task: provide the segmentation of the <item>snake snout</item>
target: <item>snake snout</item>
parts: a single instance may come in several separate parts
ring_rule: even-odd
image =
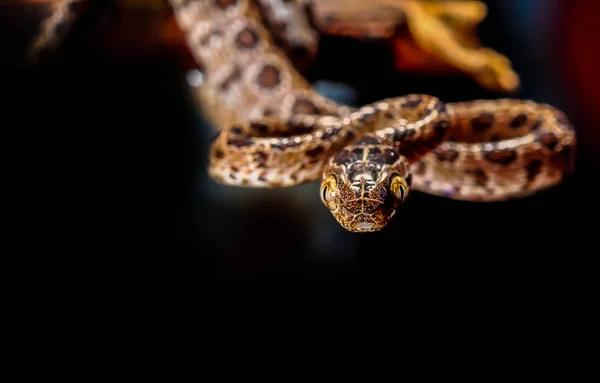
[[[363,214],[363,213],[355,215],[349,225],[348,230],[354,232],[373,232],[378,231],[384,228],[388,223],[393,213],[387,210],[382,209],[377,211],[372,214]]]
[[[357,231],[362,232],[372,232],[374,227],[372,223],[368,222],[361,222],[356,225],[356,227]]]
[[[353,221],[348,230],[354,232],[373,232],[381,229],[386,225],[381,225],[378,221],[374,219],[370,216],[362,216],[360,215],[355,217]]]

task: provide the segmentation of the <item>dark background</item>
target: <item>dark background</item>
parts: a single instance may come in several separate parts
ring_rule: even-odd
[[[14,143],[24,145],[9,162],[26,166],[27,171],[17,172],[24,185],[17,193],[26,198],[18,223],[32,230],[27,242],[93,259],[112,270],[176,285],[265,286],[276,290],[283,286],[365,286],[384,281],[402,287],[406,294],[426,287],[440,290],[457,285],[474,290],[485,284],[501,290],[526,285],[560,291],[567,285],[587,286],[586,269],[597,240],[597,190],[599,131],[598,34],[591,17],[598,7],[594,0],[564,1],[488,0],[489,14],[479,29],[482,42],[508,56],[521,77],[522,89],[514,96],[552,104],[566,112],[577,130],[580,145],[575,172],[561,185],[533,197],[511,202],[482,204],[452,201],[415,192],[386,229],[378,233],[352,234],[341,228],[319,200],[317,183],[281,190],[238,189],[215,184],[206,175],[207,147],[213,133],[195,107],[181,58],[160,47],[154,51],[128,55],[114,54],[104,39],[126,19],[117,12],[100,7],[93,8],[53,56],[33,67],[5,60],[4,80],[8,114],[14,118],[4,128],[23,137]],[[329,37],[322,40],[319,56],[306,75],[313,81],[326,80],[345,82],[352,90],[356,105],[407,93],[430,93],[446,101],[504,97],[484,90],[468,78],[454,75],[423,75],[393,71],[391,51],[384,44]],[[12,18],[3,13],[5,28],[12,28],[15,44],[5,49],[18,51],[23,35]],[[131,43],[131,50],[145,46],[142,40]]]

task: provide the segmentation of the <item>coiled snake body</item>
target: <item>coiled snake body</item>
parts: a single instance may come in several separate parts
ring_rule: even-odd
[[[244,0],[184,1],[171,0],[178,23],[187,33],[189,46],[203,67],[206,80],[199,91],[205,110],[217,126],[224,127],[211,146],[209,174],[220,183],[248,187],[279,187],[292,186],[321,179],[321,199],[340,224],[349,231],[364,232],[381,230],[407,198],[410,189],[454,199],[477,201],[495,201],[525,196],[558,183],[573,167],[575,134],[565,115],[551,106],[528,101],[508,99],[445,103],[432,96],[416,94],[383,100],[355,109],[337,104],[319,95],[296,70],[275,44],[260,20],[260,14],[252,3]]]
[[[576,139],[574,130],[564,114],[551,106],[530,101],[508,99],[445,103],[430,95],[414,94],[383,100],[358,108],[340,105],[318,94],[297,71],[264,25],[265,15],[255,3],[247,0],[169,0],[178,23],[186,34],[189,47],[203,68],[205,82],[199,88],[199,96],[205,113],[220,132],[211,145],[209,173],[217,182],[234,186],[268,188],[292,186],[321,179],[321,200],[345,229],[355,232],[368,232],[383,229],[412,190],[459,200],[494,201],[523,197],[561,182],[573,169]],[[282,14],[299,18],[292,2],[274,0],[260,0],[270,11],[270,15]],[[310,42],[310,34],[294,33],[290,25],[288,37],[298,36]]]

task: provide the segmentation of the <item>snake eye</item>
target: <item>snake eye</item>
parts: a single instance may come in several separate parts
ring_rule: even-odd
[[[409,190],[409,186],[406,180],[396,172],[391,178],[390,185],[389,189],[396,207],[402,204],[408,195]]]
[[[321,197],[324,203],[325,202],[327,201],[327,196],[328,186],[326,185],[322,187],[321,196]]]
[[[322,183],[320,192],[321,199],[323,203],[328,209],[332,210],[336,208],[337,204],[335,200],[335,191],[337,184],[336,180],[334,176],[330,175]]]

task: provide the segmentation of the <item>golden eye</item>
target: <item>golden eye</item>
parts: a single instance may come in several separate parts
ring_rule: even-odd
[[[390,185],[389,189],[393,199],[396,206],[402,204],[408,195],[409,190],[409,186],[406,180],[397,173],[395,173],[391,178]]]
[[[335,192],[337,184],[335,177],[333,175],[329,175],[322,183],[320,192],[320,196],[323,203],[328,209],[332,210],[336,208],[337,204],[335,200]]]

